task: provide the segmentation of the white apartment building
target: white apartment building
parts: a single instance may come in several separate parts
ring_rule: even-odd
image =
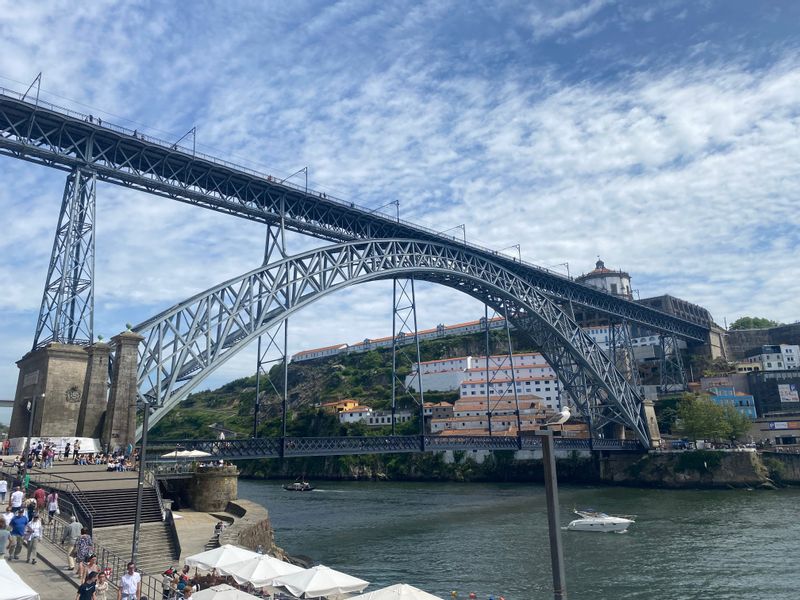
[[[744,362],[759,364],[762,371],[771,371],[800,369],[800,346],[796,345],[781,344],[779,345],[764,345],[755,353],[745,358]]]

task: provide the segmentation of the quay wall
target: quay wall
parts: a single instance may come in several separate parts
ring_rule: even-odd
[[[710,451],[703,450],[671,453],[652,453],[644,455],[613,454],[598,460],[601,481],[612,484],[670,488],[710,488],[755,487],[769,488],[784,484],[792,485],[800,483],[800,454]]]

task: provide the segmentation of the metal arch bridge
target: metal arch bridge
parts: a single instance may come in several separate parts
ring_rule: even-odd
[[[138,392],[158,406],[150,419],[153,425],[188,395],[197,384],[253,340],[295,312],[326,295],[359,283],[405,276],[433,282],[457,289],[506,314],[517,330],[529,336],[564,382],[584,374],[587,396],[574,399],[595,428],[600,429],[610,422],[628,426],[643,444],[649,445],[649,434],[638,391],[622,376],[606,353],[553,300],[526,281],[503,266],[460,247],[416,240],[372,240],[332,245],[271,263],[210,289],[133,328],[146,339],[140,347],[138,374]]]
[[[562,379],[570,383],[587,374],[589,383],[582,410],[598,427],[612,422],[629,426],[643,444],[649,441],[637,393],[605,355],[558,305],[570,303],[606,314],[617,321],[634,323],[652,331],[702,342],[708,330],[706,324],[687,321],[583,285],[539,267],[408,223],[200,154],[191,149],[155,139],[52,105],[0,88],[0,153],[69,172],[35,339],[35,349],[55,340],[70,343],[92,343],[95,180],[105,181],[331,241],[373,240],[325,248],[326,256],[315,255],[329,266],[315,271],[304,256],[278,261],[172,308],[173,324],[166,316],[154,347],[149,342],[140,366],[140,394],[174,404],[192,387],[187,381],[197,381],[196,374],[208,375],[240,346],[298,308],[307,300],[298,290],[330,291],[328,276],[335,278],[360,261],[359,269],[372,264],[373,271],[364,280],[410,275],[462,289],[496,309],[501,307],[520,330],[531,335]],[[412,255],[426,259],[446,257],[446,263],[403,263],[404,257],[384,247],[368,261],[350,258],[337,265],[335,254],[363,247],[378,248],[381,243],[414,244]],[[210,326],[205,329],[206,344],[199,349],[197,333],[211,317],[189,309],[198,299],[217,310],[214,343]],[[278,284],[282,277],[291,283],[280,292],[284,302],[259,312],[262,302],[279,299],[265,286]],[[398,261],[394,270],[374,269],[392,254]],[[459,273],[452,265],[470,265],[470,269]],[[193,330],[183,331],[178,323],[182,318]],[[138,328],[144,334],[153,321]]]
[[[135,131],[93,119],[89,116],[37,100],[26,99],[24,95],[0,87],[0,154],[71,172],[80,171],[96,179],[266,224],[279,224],[289,230],[330,241],[397,238],[427,240],[460,247],[501,264],[553,298],[604,313],[618,320],[626,320],[651,330],[698,342],[704,341],[709,327],[705,324],[688,321],[584,285],[535,265],[516,260],[495,250],[460,241],[432,230],[355,205],[195,151],[190,148],[139,134]]]

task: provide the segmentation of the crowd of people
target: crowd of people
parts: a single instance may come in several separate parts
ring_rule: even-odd
[[[32,445],[30,452],[15,456],[11,464],[22,471],[37,468],[47,469],[53,467],[56,461],[63,463],[71,461],[73,465],[105,465],[107,471],[124,471],[135,470],[138,459],[138,449],[134,449],[130,443],[128,448],[118,449],[111,453],[81,452],[81,441],[76,439],[74,443],[67,442],[61,450],[54,444],[47,444],[40,441]],[[3,444],[3,453],[9,456],[10,448],[6,439]]]

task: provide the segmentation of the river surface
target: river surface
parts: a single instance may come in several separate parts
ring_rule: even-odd
[[[459,599],[474,591],[479,599],[502,595],[508,600],[527,600],[553,598],[544,487],[537,485],[369,482],[320,482],[314,492],[292,493],[283,491],[279,482],[239,480],[239,496],[259,503],[268,508],[278,544],[291,554],[310,556],[315,561],[372,582],[369,590],[402,581],[448,599],[451,590],[457,590]],[[571,507],[593,507],[612,513],[639,515],[627,534],[572,532],[562,531],[569,600],[673,599],[732,600],[795,600],[800,598],[800,490],[758,491],[675,491],[604,487],[560,487],[561,523],[565,526],[572,518]]]

